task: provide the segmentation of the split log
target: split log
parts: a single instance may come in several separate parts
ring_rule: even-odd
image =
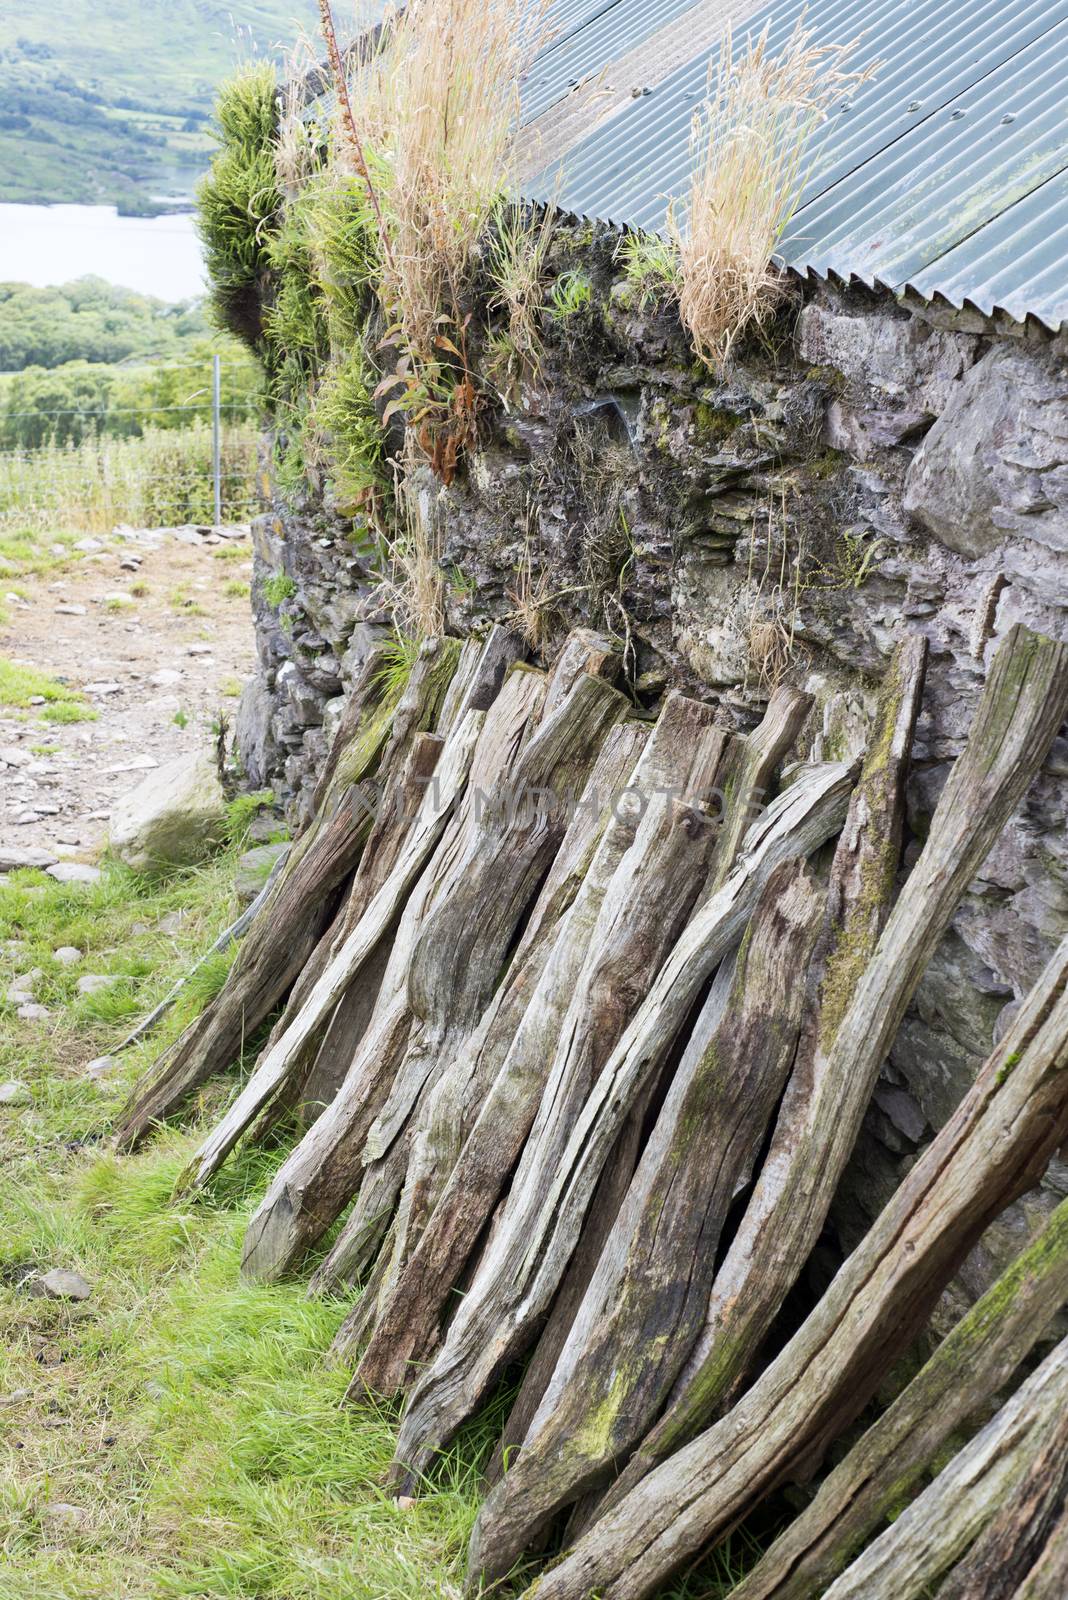
[[[813,1500],[773,1543],[746,1578],[732,1590],[730,1600],[804,1600],[825,1590],[883,1520],[892,1514],[949,1437],[993,1395],[1003,1389],[1068,1298],[1068,1201],[1062,1202],[1039,1235],[952,1329],[917,1375],[827,1477]]]
[[[1043,1511],[1053,1502],[1054,1516],[1063,1499],[1065,1466],[1068,1461],[1068,1341],[1064,1339],[992,1419],[901,1514],[826,1591],[825,1600],[917,1600],[932,1593],[947,1570],[980,1534],[977,1549],[937,1592],[948,1600],[997,1600],[1011,1595],[1044,1541]],[[1026,1520],[1032,1511],[1037,1514],[1032,1525]]]
[[[400,1277],[354,1381],[353,1393],[366,1386],[384,1393],[402,1387],[433,1351],[454,1289],[485,1230],[529,1132],[545,1084],[563,1018],[573,1000],[584,964],[588,960],[608,886],[637,834],[642,808],[641,797],[676,789],[688,752],[678,749],[670,726],[660,717],[621,796],[608,795],[611,814],[574,901],[561,920],[559,931],[539,973],[516,969],[520,1024],[418,1245]],[[635,752],[643,736],[632,729]]]
[[[365,1178],[354,1216],[356,1229],[379,1221],[395,1201],[404,1163],[392,1154],[427,1083],[432,1083],[445,1055],[469,1033],[497,984],[515,932],[563,836],[567,810],[556,797],[583,781],[610,726],[629,709],[625,698],[601,680],[583,674],[558,709],[517,756],[500,749],[487,767],[497,784],[474,784],[471,826],[458,834],[454,860],[433,865],[438,879],[407,962],[407,1000],[415,1020],[404,1055],[368,1129],[366,1119],[367,1102],[355,1073],[277,1176],[247,1233],[242,1271],[269,1278],[289,1269],[334,1221],[359,1184],[361,1150],[378,1163]],[[536,681],[539,697],[545,680],[525,671],[514,674],[513,700],[533,711],[529,687]],[[510,697],[507,684],[493,711]]]
[[[955,1114],[928,1147],[797,1333],[724,1417],[650,1472],[582,1537],[566,1557],[528,1591],[539,1600],[585,1600],[592,1589],[608,1600],[641,1600],[750,1513],[778,1484],[814,1468],[833,1439],[860,1414],[890,1366],[918,1334],[943,1288],[991,1221],[1039,1179],[1050,1157],[1068,1135],[1068,943],[1065,939]]]
[[[323,956],[323,966],[331,948],[354,927],[376,893],[384,886],[403,846],[408,820],[416,815],[435,772],[443,741],[437,734],[419,733],[412,742],[406,761],[394,784],[385,789],[356,882],[347,904],[341,927],[331,931],[331,942]],[[351,984],[338,1003],[320,1045],[295,1096],[300,1121],[306,1126],[332,1101],[353,1060],[357,1045],[368,1027],[375,1008],[387,960],[390,929],[386,931],[362,969],[359,984]]]
[[[1025,1581],[1042,1555],[1050,1534],[1065,1512],[1068,1489],[1068,1409],[1062,1407],[1039,1424],[1042,1443],[1009,1498],[996,1509],[993,1517],[967,1554],[949,1574],[939,1589],[939,1600],[1012,1600],[1020,1584]],[[958,1520],[958,1507],[953,1507],[953,1519]],[[968,1494],[975,1492],[969,1482]]]
[[[357,730],[338,759],[321,811],[290,853],[286,867],[250,929],[222,990],[135,1089],[116,1133],[119,1148],[134,1149],[156,1123],[177,1112],[203,1083],[231,1066],[246,1041],[284,998],[310,957],[335,912],[337,894],[355,868],[371,829],[371,813],[361,798],[361,783],[374,772],[395,716],[394,706],[384,706],[378,655],[371,656],[349,700]],[[457,665],[457,649],[452,641],[428,641],[397,707],[419,726],[436,717],[441,698]]]
[[[723,885],[735,864],[748,828],[767,800],[775,774],[800,732],[811,705],[811,697],[787,686],[780,686],[773,691],[760,724],[745,738],[732,742],[723,770],[717,780],[717,802],[720,824],[710,873],[701,898],[705,902]]]
[[[298,1066],[311,1042],[320,1036],[338,1002],[391,923],[440,840],[453,807],[465,787],[474,749],[487,713],[469,711],[441,752],[434,779],[406,836],[402,852],[383,886],[378,890],[355,927],[341,943],[299,1014],[261,1059],[231,1109],[198,1149],[186,1181],[193,1187],[203,1187],[225,1159],[244,1130]]]
[[[1068,1591],[1068,1509],[1066,1509],[1051,1530],[1044,1548],[1027,1576],[1015,1591],[1013,1600],[1063,1600]]]
[[[521,1025],[523,1014],[539,979],[562,919],[579,892],[594,852],[608,822],[615,795],[626,781],[646,734],[639,723],[629,722],[613,726],[604,742],[505,977],[466,1044],[459,1049],[428,1098],[422,1120],[413,1137],[391,1248],[391,1260],[376,1276],[384,1309],[401,1270],[416,1244]],[[348,1224],[312,1282],[316,1288],[351,1276],[354,1263],[348,1249]],[[338,1348],[352,1348],[349,1326],[340,1332]]]
[[[872,755],[838,853],[833,874],[828,939],[817,951],[818,989],[769,1151],[747,1209],[714,1283],[704,1331],[669,1400],[663,1416],[604,1500],[615,1505],[656,1462],[666,1459],[718,1414],[749,1369],[783,1300],[814,1245],[880,1071],[914,990],[965,889],[1039,768],[1068,706],[1068,649],[1014,628],[998,652],[968,740],[940,799],[922,854],[907,881],[869,963],[890,893],[896,860],[906,762],[922,677],[924,646],[912,639],[899,646],[885,684]]]
[[[487,1482],[495,1484],[514,1452],[521,1446],[543,1398],[635,1170],[646,1134],[649,1111],[661,1096],[660,1074],[654,1074],[638,1095],[598,1181],[581,1234],[538,1340],[498,1443],[486,1471]],[[728,742],[708,807],[719,828],[708,878],[699,899],[708,899],[711,885],[719,886],[736,861],[745,831],[771,786],[775,772],[797,737],[810,705],[810,698],[789,687],[778,687],[771,696],[762,723],[746,738]]]
[[[818,848],[842,826],[853,778],[852,769],[838,765],[812,770],[788,790],[751,827],[744,856],[721,889],[686,926],[591,1086],[580,1055],[573,1065],[570,1041],[585,1042],[618,1011],[621,994],[612,941],[597,955],[598,975],[606,980],[605,1017],[590,1018],[591,974],[584,975],[566,1023],[536,1125],[525,1148],[503,1221],[450,1328],[445,1345],[414,1390],[398,1439],[397,1468],[411,1482],[478,1404],[502,1364],[523,1348],[559,1283],[574,1248],[601,1171],[631,1106],[663,1059],[708,978],[741,937],[769,875],[784,861]],[[698,821],[688,807],[676,809],[675,824],[692,830]],[[673,890],[652,890],[661,908],[673,906]],[[612,908],[626,932],[630,901]]]
[[[531,1550],[557,1514],[601,1482],[645,1435],[703,1324],[720,1235],[731,1199],[750,1174],[789,1070],[798,1039],[804,988],[797,977],[806,970],[820,921],[823,900],[800,861],[784,863],[768,879],[722,994],[717,981],[680,1064],[545,1395],[517,1459],[482,1507],[471,1541],[471,1568],[490,1580],[505,1576],[525,1550]]]
[[[373,937],[349,974],[340,978],[338,994],[343,1005],[354,987],[374,987],[376,992],[366,1030],[355,1046],[339,1090],[346,1104],[339,1106],[337,1095],[331,1103],[337,1117],[349,1116],[358,1154],[369,1128],[385,1100],[408,1045],[413,1018],[407,995],[409,966],[427,914],[439,894],[447,890],[472,836],[477,805],[475,797],[522,743],[544,691],[543,675],[523,672],[485,709],[471,707],[469,696],[445,749],[460,749],[464,740],[471,741],[463,761],[462,782],[450,784],[452,799],[424,853],[415,881],[398,896],[388,917],[372,926]],[[284,1213],[289,1191],[280,1191],[278,1182],[311,1158],[316,1146],[311,1140],[314,1127],[289,1156],[259,1210],[278,1197]],[[431,786],[425,793],[416,821],[430,808],[439,810],[443,770],[439,760]],[[343,944],[359,937],[375,907],[375,899]],[[312,1047],[318,1049],[322,1029],[310,1034]],[[315,1138],[330,1141],[330,1135],[321,1127]],[[380,894],[390,887],[391,874]]]

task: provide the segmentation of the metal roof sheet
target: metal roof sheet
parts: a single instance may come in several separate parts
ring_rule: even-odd
[[[860,37],[855,63],[880,62],[877,74],[829,119],[814,140],[809,180],[781,250],[782,259],[799,271],[855,277],[1016,316],[1034,315],[1053,328],[1068,317],[1068,211],[1064,175],[1068,158],[1068,0],[917,0],[775,0],[736,32],[756,35],[767,23],[771,48],[783,44],[801,15],[819,43],[841,43]],[[561,163],[523,187],[529,198],[551,200],[577,215],[652,231],[663,229],[670,200],[685,195],[691,171],[690,126],[718,52],[705,50],[644,97],[630,102],[567,152]],[[605,11],[595,0],[562,0],[575,11],[575,27],[557,38],[532,71],[523,108],[547,105],[621,49],[614,18],[629,44],[686,10],[671,0],[619,0]],[[578,20],[582,3],[590,7],[589,20]]]

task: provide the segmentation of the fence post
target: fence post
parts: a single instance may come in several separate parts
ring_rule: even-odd
[[[221,487],[220,379],[221,357],[217,353],[212,356],[212,401],[213,447],[214,511],[214,524],[219,525],[222,520]]]

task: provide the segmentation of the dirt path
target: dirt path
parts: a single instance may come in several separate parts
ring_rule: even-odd
[[[0,703],[0,845],[45,847],[58,857],[91,858],[104,842],[112,805],[153,767],[202,745],[220,714],[232,722],[240,690],[253,667],[254,641],[248,594],[252,556],[246,527],[222,536],[185,529],[118,533],[80,542],[56,568],[30,577],[0,577],[0,658],[43,671],[82,691],[97,720],[61,724],[43,719],[40,705],[18,710]]]

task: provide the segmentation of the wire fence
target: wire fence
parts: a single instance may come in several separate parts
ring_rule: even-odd
[[[211,424],[200,418],[184,429],[147,428],[140,436],[128,438],[88,437],[76,445],[45,445],[34,451],[0,454],[0,518],[8,525],[29,521],[39,526],[76,527],[88,533],[108,531],[119,523],[148,527],[190,522],[247,521],[261,505],[257,479],[258,429],[252,423],[221,425],[217,442]]]
[[[86,532],[106,531],[120,523],[149,527],[191,522],[247,521],[259,508],[257,407],[253,400],[220,400],[220,364],[216,359],[211,395],[208,401],[98,409],[92,404],[33,411],[35,417],[76,417],[99,421],[119,415],[140,417],[139,433],[124,436],[93,429],[64,444],[55,435],[45,443],[0,449],[0,524],[5,526],[76,527]],[[187,415],[188,425],[174,426],[174,413]],[[204,372],[204,361],[188,364]]]

